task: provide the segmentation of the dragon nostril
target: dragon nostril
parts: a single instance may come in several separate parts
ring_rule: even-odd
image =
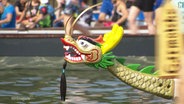
[[[73,40],[69,38],[66,40],[71,42]]]

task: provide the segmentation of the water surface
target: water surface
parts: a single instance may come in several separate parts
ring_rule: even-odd
[[[62,103],[60,100],[59,88],[59,84],[62,65],[63,61],[62,57],[0,57],[0,104],[58,104]],[[141,91],[135,89],[123,83],[116,78],[106,70],[100,69],[98,70],[87,66],[82,64],[78,65],[74,65],[68,64],[66,72],[67,84],[67,89],[66,104],[171,104],[175,101],[161,98]],[[140,63],[144,66],[154,64],[154,58],[150,57],[135,57],[127,57],[127,63]]]

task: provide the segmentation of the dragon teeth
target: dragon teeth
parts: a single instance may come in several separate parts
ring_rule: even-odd
[[[69,48],[71,47],[67,46],[62,47],[67,50],[69,50]]]
[[[73,48],[75,52],[76,50],[77,52],[77,49]]]
[[[78,57],[78,61],[81,60],[81,57]]]
[[[85,55],[81,55],[81,57],[84,61],[85,59]]]
[[[75,61],[79,61],[82,60],[82,58],[80,57],[72,57],[71,54],[69,54],[65,56],[67,59]],[[83,59],[85,59],[85,55],[81,56],[83,57]]]
[[[81,54],[77,49],[73,48],[75,52],[79,55]]]
[[[74,60],[79,61],[77,56],[76,58],[75,56]]]
[[[80,54],[80,52],[76,50],[76,52],[79,56]]]

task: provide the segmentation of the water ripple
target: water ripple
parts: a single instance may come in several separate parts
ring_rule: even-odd
[[[60,100],[60,91],[59,87],[62,64],[64,62],[62,57],[0,57],[0,90],[0,104],[28,104],[26,103],[33,104],[58,104],[62,103]],[[66,102],[63,104],[145,104],[145,102],[148,104],[170,104],[174,102],[173,100],[169,100],[158,97],[135,89],[123,83],[117,79],[111,74],[106,70],[96,70],[87,66],[81,65],[74,65],[68,64],[66,72],[67,87],[67,91]],[[138,57],[140,58],[132,57],[128,57],[127,60],[128,63],[140,63],[144,65],[147,65],[154,62],[153,58],[145,57]]]
[[[0,90],[0,96],[8,96],[17,95],[21,95],[19,93],[12,90],[13,91],[9,90],[10,91],[4,90]]]

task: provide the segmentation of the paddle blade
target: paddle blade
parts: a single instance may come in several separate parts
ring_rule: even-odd
[[[66,85],[67,87],[66,82],[66,78],[64,73],[62,73],[60,81],[60,91],[61,101],[65,101],[66,93]]]

